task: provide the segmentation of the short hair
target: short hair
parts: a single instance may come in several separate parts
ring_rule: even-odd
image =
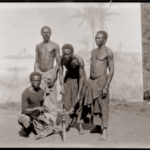
[[[38,72],[32,72],[30,75],[30,81],[31,81],[33,76],[39,76],[42,80],[42,77],[40,73]]]
[[[51,30],[50,27],[46,26],[45,26],[41,28],[41,32],[42,34],[42,30],[45,28],[48,28],[50,31],[51,34]]]
[[[66,49],[70,49],[72,53],[74,53],[74,49],[72,45],[70,44],[65,44],[62,46],[62,50]]]
[[[108,39],[108,35],[106,31],[101,31],[103,30],[99,31],[98,30],[97,34],[103,34],[103,35],[106,40]]]

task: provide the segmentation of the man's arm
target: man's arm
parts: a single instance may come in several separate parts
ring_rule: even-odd
[[[58,44],[55,44],[55,48],[56,60],[56,69],[55,67],[56,70],[53,77],[50,82],[49,85],[49,86],[53,86],[53,85],[55,82],[57,78],[58,71],[60,68],[60,49]],[[60,74],[60,71],[59,72]]]
[[[63,69],[62,57],[60,57],[60,70],[61,70],[61,73],[59,73],[59,81],[60,81],[60,85],[61,85],[61,91],[60,91],[63,96],[65,94],[65,89],[64,89],[64,75],[63,74],[64,73],[64,69]],[[61,74],[62,73],[62,74]]]
[[[56,46],[56,60],[57,66],[57,70],[59,70],[59,74],[63,75],[63,71],[61,65],[60,53],[60,49],[58,43]]]
[[[42,107],[28,108],[28,97],[24,94],[22,94],[22,113],[28,115],[28,114],[32,114],[33,112],[37,110],[41,112],[44,111],[44,108]]]
[[[108,58],[107,56],[108,60],[108,64],[109,74],[108,76],[106,86],[105,84],[104,89],[107,89],[108,91],[110,83],[112,80],[114,73],[114,65],[113,52],[109,50],[108,51]],[[105,93],[105,92],[104,91],[104,93]]]
[[[77,97],[79,102],[80,98],[81,92],[83,86],[84,76],[84,60],[83,62],[82,58],[78,58],[79,68],[79,85],[78,96]]]
[[[36,53],[34,66],[34,71],[35,73],[38,67],[38,49],[37,51],[38,47],[38,43],[36,46]]]

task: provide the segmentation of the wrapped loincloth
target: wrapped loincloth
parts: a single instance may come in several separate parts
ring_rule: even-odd
[[[31,122],[34,128],[34,132],[35,131],[37,135],[36,134],[35,139],[37,139],[45,137],[48,135],[49,135],[54,132],[55,128],[54,129],[55,122],[53,122],[53,118],[51,118],[51,114],[47,112],[49,111],[45,110],[46,111],[42,114],[41,115],[39,111],[34,111],[32,114],[28,115],[22,114],[19,116],[18,123],[27,129],[28,128],[29,128],[31,124]]]
[[[85,92],[86,84],[87,84],[87,80],[86,73],[84,73],[83,88],[82,86],[81,94],[80,96],[81,100],[75,105],[78,92],[79,88],[79,77],[73,78],[69,76],[70,75],[66,73],[64,80],[64,86],[66,94],[63,97],[63,102],[64,108],[68,111],[72,108],[74,107],[75,109],[73,113],[74,114],[70,114],[66,115],[66,123],[71,118],[75,118],[73,117],[78,116],[78,110],[82,104],[82,101],[81,101],[83,98],[82,97]]]
[[[57,101],[57,95],[56,82],[55,82],[53,87],[51,88],[48,87],[47,82],[46,82],[49,77],[51,79],[54,75],[56,72],[55,66],[54,68],[46,72],[44,72],[40,71],[37,67],[37,70],[36,71],[40,73],[42,75],[42,79],[40,87],[45,91],[45,96],[44,96],[45,98],[44,103],[50,110],[54,110],[56,109]],[[47,93],[50,95],[46,96],[46,94]]]
[[[79,110],[82,112],[82,117],[80,118],[85,120],[87,117],[87,115],[91,116],[89,118],[91,119],[90,122],[97,125],[101,125],[101,122],[104,126],[108,126],[108,114],[109,94],[109,90],[107,96],[104,100],[102,97],[103,92],[102,91],[107,82],[107,74],[105,74],[99,77],[99,78],[94,80],[90,79],[88,81],[85,93],[83,97],[83,104],[80,108]]]

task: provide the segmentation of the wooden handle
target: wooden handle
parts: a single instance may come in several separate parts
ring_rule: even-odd
[[[65,128],[65,114],[63,114],[63,139],[64,143],[66,140],[66,136],[65,131],[66,133]],[[65,113],[65,109],[63,109],[63,113]]]

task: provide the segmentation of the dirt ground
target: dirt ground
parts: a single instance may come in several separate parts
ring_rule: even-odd
[[[150,105],[145,102],[133,102],[135,103],[114,100],[110,100],[109,108],[110,108],[109,114],[110,114],[109,118],[108,139],[105,141],[99,141],[100,134],[98,133],[91,134],[86,131],[94,127],[93,125],[88,124],[84,124],[83,127],[86,133],[83,135],[79,135],[77,128],[77,124],[74,124],[69,132],[66,132],[66,142],[63,142],[61,136],[58,134],[54,134],[46,137],[42,139],[36,140],[34,139],[35,135],[32,133],[29,138],[20,137],[18,133],[22,127],[17,122],[20,111],[20,103],[18,106],[14,105],[5,107],[0,104],[0,111],[1,119],[0,124],[1,128],[0,133],[0,147],[43,147],[47,148],[52,147],[58,147],[62,148],[65,147],[76,148],[80,147],[85,148],[85,147],[90,148],[149,148],[150,146],[149,140],[150,138]]]

